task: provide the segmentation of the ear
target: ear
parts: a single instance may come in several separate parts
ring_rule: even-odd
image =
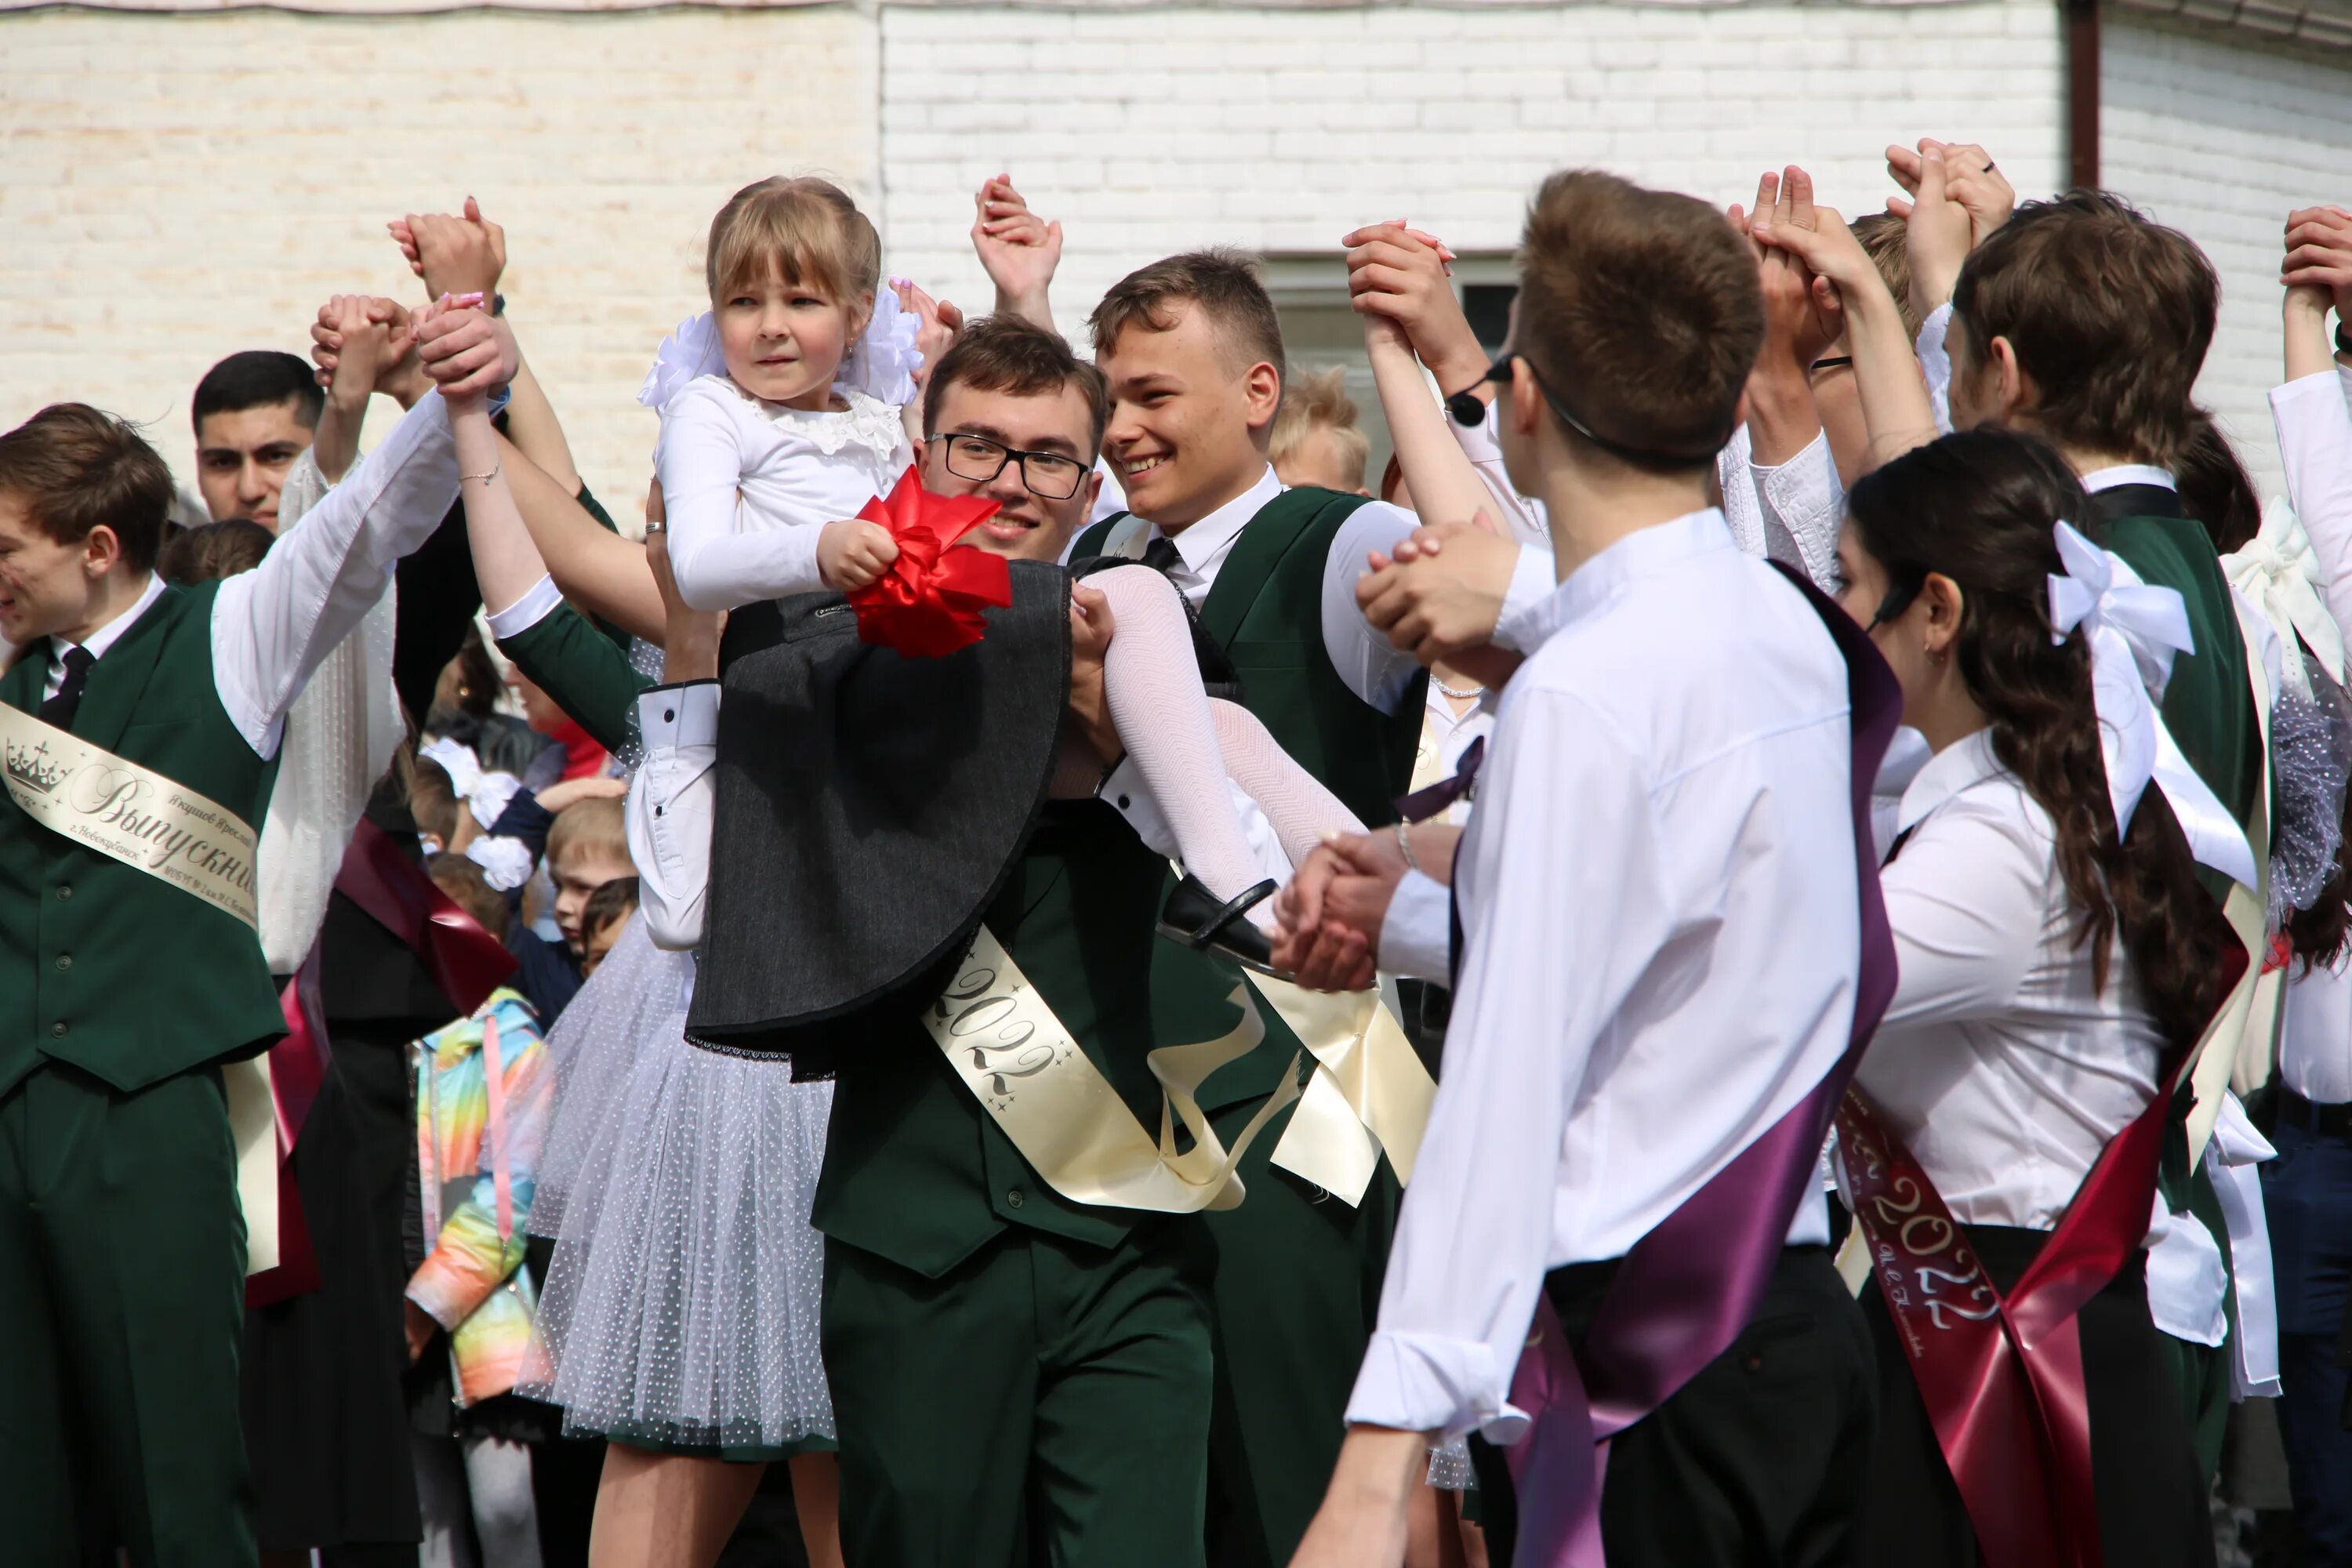
[[[1090,467],[1078,492],[1083,504],[1083,515],[1091,519],[1098,500],[1103,479],[1102,469],[1098,467]]]
[[[849,345],[854,346],[863,336],[873,317],[875,300],[875,291],[868,289],[862,292],[852,304],[849,315]]]
[[[1924,611],[1923,650],[1933,657],[1942,657],[1957,646],[1965,611],[1964,591],[1956,581],[1940,574],[1929,573],[1926,579],[1916,603]]]
[[[1989,346],[1988,374],[1991,376],[1998,406],[2006,419],[2012,419],[2018,415],[2031,410],[2039,401],[2030,379],[2022,370],[2011,342],[2004,336],[1996,336]]]
[[[92,528],[84,540],[83,569],[88,576],[94,580],[111,571],[124,557],[119,535],[108,525],[101,524]]]
[[[1519,436],[1531,437],[1540,429],[1545,411],[1541,390],[1530,367],[1522,359],[1512,362],[1512,377],[1509,388],[1512,429]]]
[[[1280,370],[1269,362],[1260,361],[1249,366],[1242,382],[1249,427],[1254,435],[1268,434],[1280,405],[1282,385]]]
[[[1749,417],[1750,406],[1748,395],[1744,384],[1736,405],[1734,430],[1745,426]]]

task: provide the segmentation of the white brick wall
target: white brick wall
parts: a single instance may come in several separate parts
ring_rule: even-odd
[[[848,5],[759,12],[679,10],[614,16],[339,18],[261,12],[170,16],[56,11],[0,16],[0,429],[56,398],[87,399],[142,421],[184,480],[193,480],[188,395],[211,363],[242,347],[308,352],[307,322],[336,290],[421,294],[382,226],[406,210],[451,210],[470,193],[509,230],[509,307],[566,424],[583,474],[625,522],[640,517],[655,423],[633,400],[660,335],[703,303],[701,246],[711,213],[742,182],[782,170],[834,174],[871,206],[877,186],[874,23]],[[376,436],[396,411],[381,399],[370,420]]]
[[[2021,188],[2053,187],[2063,177],[2063,63],[2056,8],[2039,0],[1931,5],[1556,6],[1424,9],[1165,8],[1107,12],[889,5],[881,14],[886,236],[891,266],[982,310],[990,294],[967,244],[971,193],[987,175],[1007,168],[1041,212],[1067,220],[1058,310],[1070,330],[1118,275],[1161,255],[1213,241],[1268,251],[1336,251],[1339,237],[1361,222],[1403,216],[1443,235],[1460,251],[1509,249],[1534,183],[1554,167],[1588,163],[1726,203],[1751,198],[1759,171],[1801,161],[1848,215],[1875,207],[1889,191],[1879,153],[1888,141],[1931,133],[1987,142]]]
[[[2265,394],[2282,376],[2278,276],[2284,217],[2290,209],[2328,201],[2352,205],[2352,58],[2305,47],[2290,54],[2210,35],[2110,23],[2104,40],[2102,153],[2104,183],[2199,241],[2221,270],[2223,294],[2220,329],[2200,384],[2200,395],[2220,416],[2266,495],[2277,486],[2280,466]]]

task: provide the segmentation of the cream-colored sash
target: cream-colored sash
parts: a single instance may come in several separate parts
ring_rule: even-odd
[[[1246,1055],[1264,1039],[1264,1024],[1249,994],[1239,987],[1231,995],[1244,1014],[1233,1031],[1214,1039],[1153,1050],[1146,1060],[1164,1090],[1160,1126],[1155,1142],[992,934],[982,926],[945,994],[925,1014],[925,1024],[955,1072],[1039,1175],[1066,1198],[1087,1205],[1179,1213],[1234,1207],[1245,1194],[1234,1167],[1268,1120],[1298,1095],[1296,1056],[1281,1089],[1259,1109],[1228,1152],[1197,1104],[1197,1088],[1215,1068]],[[1179,1121],[1192,1136],[1192,1148],[1179,1153],[1173,1133]]]
[[[254,868],[257,835],[236,814],[175,781],[76,737],[28,713],[0,704],[0,756],[8,794],[27,815],[48,828],[173,885],[235,916],[250,928],[257,926]]]
[[[1434,1082],[1377,990],[1334,994],[1311,992],[1289,983],[1255,974],[1247,978],[1297,1036],[1317,1063],[1299,1106],[1272,1155],[1272,1162],[1358,1205],[1384,1151],[1402,1184],[1410,1182],[1435,1089]]]

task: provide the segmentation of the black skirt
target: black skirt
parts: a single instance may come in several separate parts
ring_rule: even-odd
[[[2146,1301],[2145,1252],[2139,1252],[2078,1313],[2093,1453],[2093,1482],[2105,1561],[2121,1568],[2210,1568],[2216,1560],[2208,1497],[2182,1406]],[[1855,1561],[1863,1568],[1975,1568],[1979,1555],[1966,1510],[1938,1444],[1884,1297],[1874,1283],[1865,1288],[1862,1303],[1875,1342],[1879,1381],[1880,1434],[1872,1462]],[[2011,1288],[2048,1239],[2048,1232],[1979,1225],[1968,1234],[1996,1285]]]

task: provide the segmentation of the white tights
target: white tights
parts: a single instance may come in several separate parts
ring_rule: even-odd
[[[1254,716],[1235,704],[1210,700],[1202,690],[1187,614],[1175,587],[1160,572],[1139,566],[1106,569],[1086,579],[1109,601],[1114,628],[1105,662],[1106,696],[1112,723],[1167,819],[1187,870],[1222,899],[1232,899],[1257,883],[1261,875],[1225,782],[1229,778],[1257,802],[1294,866],[1330,832],[1362,833],[1363,826],[1336,797],[1288,756]],[[1271,921],[1270,900],[1250,911],[1263,925]]]

